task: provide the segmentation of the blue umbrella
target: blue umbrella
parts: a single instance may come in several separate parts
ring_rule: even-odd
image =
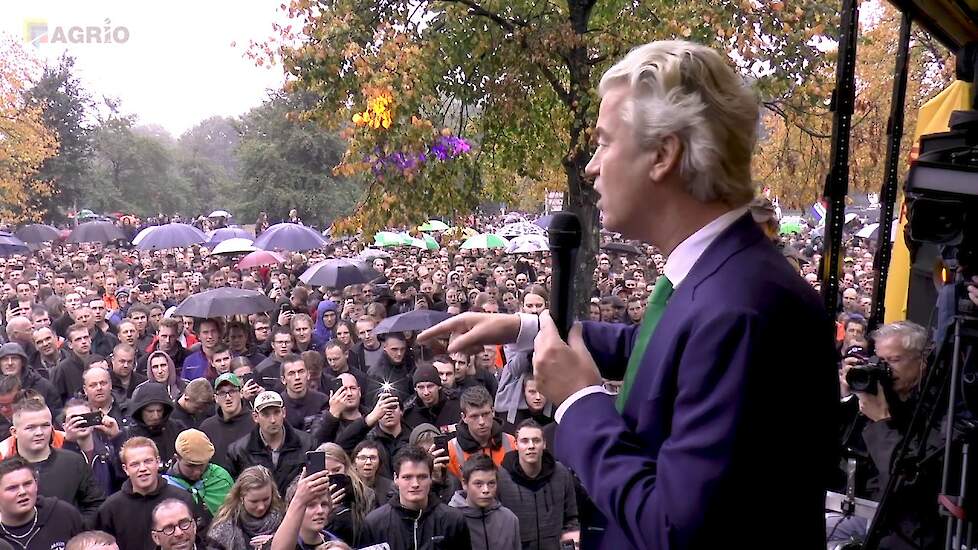
[[[9,232],[0,232],[0,255],[7,256],[15,254],[27,254],[32,252],[26,243]]]
[[[553,215],[545,215],[533,222],[536,225],[540,227],[545,229],[549,229],[550,224],[553,218]]]
[[[255,247],[266,250],[279,250],[302,251],[320,248],[326,245],[327,241],[317,232],[305,226],[292,223],[280,223],[272,226],[262,233],[254,242]]]
[[[416,331],[414,332],[425,330],[434,326],[443,321],[453,316],[449,313],[433,310],[425,309],[421,309],[385,318],[376,325],[373,332],[378,335],[397,332]]]
[[[134,238],[134,243],[139,250],[182,248],[206,242],[208,237],[197,228],[187,224],[171,223],[151,228],[137,243]]]
[[[233,238],[242,238],[250,240],[254,240],[254,235],[239,227],[226,227],[214,230],[208,233],[207,247],[211,248],[224,241]]]

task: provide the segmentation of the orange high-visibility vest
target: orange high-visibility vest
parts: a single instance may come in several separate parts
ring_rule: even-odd
[[[450,440],[448,447],[450,461],[448,467],[449,472],[459,479],[461,479],[461,470],[468,458],[476,453],[468,453],[463,450],[456,437]],[[480,449],[480,453],[489,456],[497,467],[500,467],[505,454],[515,449],[515,439],[511,434],[502,433],[502,445],[498,449],[484,448]]]

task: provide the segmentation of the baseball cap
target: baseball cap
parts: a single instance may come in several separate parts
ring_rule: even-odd
[[[228,372],[221,375],[215,380],[214,385],[215,390],[218,389],[221,384],[226,382],[231,384],[239,388],[243,386],[241,379],[233,373]]]
[[[277,392],[271,391],[264,391],[256,396],[254,403],[254,410],[259,412],[268,407],[284,407],[284,402],[281,396]]]
[[[205,464],[209,462],[215,453],[215,448],[205,433],[196,429],[188,429],[180,433],[177,438],[175,444],[175,450],[186,462],[197,465]]]

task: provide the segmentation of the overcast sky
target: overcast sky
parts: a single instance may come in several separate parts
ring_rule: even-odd
[[[260,104],[270,88],[278,89],[283,81],[281,67],[263,68],[242,56],[250,39],[263,40],[272,33],[271,23],[286,19],[277,7],[286,0],[169,0],[165,2],[148,2],[128,0],[4,0],[1,31],[23,40],[28,21],[47,22],[49,37],[59,28],[96,26],[104,29],[106,18],[118,37],[123,35],[122,25],[128,30],[129,37],[126,43],[40,44],[32,50],[42,57],[54,62],[65,50],[76,58],[76,71],[86,89],[98,100],[103,95],[119,98],[123,112],[137,115],[139,124],[160,124],[176,137],[203,119],[215,115],[239,115]]]

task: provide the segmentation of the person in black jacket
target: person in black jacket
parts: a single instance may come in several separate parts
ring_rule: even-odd
[[[61,403],[76,395],[81,389],[83,384],[82,377],[86,361],[91,353],[91,337],[86,326],[79,324],[73,324],[67,330],[66,339],[71,352],[68,357],[59,364],[51,374],[51,382],[58,393]]]
[[[53,429],[52,415],[50,409],[38,397],[25,397],[14,404],[12,437],[16,446],[16,455],[32,465],[38,472],[39,493],[44,496],[55,497],[75,506],[86,519],[93,517],[97,508],[105,499],[105,495],[95,481],[91,470],[82,456],[76,453],[56,448],[52,445]]]
[[[388,503],[367,515],[360,545],[387,543],[392,550],[407,550],[435,548],[466,550],[471,548],[470,534],[463,514],[430,496],[433,460],[427,452],[415,446],[406,446],[394,457],[395,483],[399,491]]]
[[[155,550],[155,545],[149,534],[152,527],[152,512],[156,505],[167,499],[176,498],[186,503],[193,510],[199,512],[193,503],[190,493],[177,487],[169,485],[160,473],[161,462],[157,447],[150,439],[143,437],[134,437],[123,444],[120,454],[122,466],[128,478],[124,483],[121,490],[107,499],[97,512],[93,526],[116,537],[120,550]]]
[[[94,411],[89,403],[79,398],[74,398],[67,403],[64,409],[62,422],[65,438],[62,449],[80,454],[91,469],[96,483],[105,495],[111,495],[120,488],[125,479],[118,458],[117,450],[123,442],[123,434],[118,428],[114,418],[103,418],[103,425],[95,427],[89,426],[84,416]],[[109,433],[117,433],[116,437],[109,437]]]
[[[257,426],[246,436],[233,443],[228,450],[229,472],[234,478],[247,467],[259,465],[267,468],[272,472],[279,490],[283,495],[294,478],[298,476],[305,464],[305,452],[313,449],[311,438],[307,434],[291,427],[286,421],[286,412],[283,399],[276,392],[266,391],[256,396],[252,416]],[[273,460],[273,451],[278,454],[277,460]]]
[[[29,368],[27,361],[27,355],[20,344],[9,342],[0,346],[0,372],[6,376],[15,376],[20,378],[21,389],[37,391],[44,398],[46,403],[55,415],[61,410],[62,402],[60,396],[51,383]]]
[[[375,405],[373,410],[367,415],[353,422],[342,432],[338,434],[336,442],[349,453],[365,438],[375,441],[384,447],[387,456],[394,456],[398,450],[409,444],[410,430],[402,422],[403,413],[400,402],[395,395],[384,394]],[[381,473],[389,477],[393,477],[393,471],[391,467],[385,466]]]
[[[53,497],[39,496],[37,474],[30,464],[17,456],[0,462],[0,522],[0,540],[4,541],[16,550],[47,550],[64,547],[68,540],[84,530],[83,519],[79,511],[68,503]]]
[[[405,408],[403,422],[409,430],[421,424],[432,424],[444,432],[454,431],[454,426],[461,420],[461,409],[457,396],[448,396],[437,370],[429,364],[423,364],[416,368],[412,378],[415,394],[407,403]]]
[[[111,358],[111,370],[112,392],[115,399],[121,402],[130,399],[138,386],[147,380],[146,376],[134,370],[136,359],[136,349],[129,345],[119,343],[113,350]]]
[[[256,425],[250,408],[243,399],[241,391],[243,385],[241,379],[233,373],[226,373],[215,379],[215,389],[214,398],[218,407],[215,415],[203,421],[200,428],[209,438],[216,450],[211,462],[229,470],[230,466],[230,459],[227,453],[231,444],[249,434]]]
[[[409,351],[403,334],[399,333],[384,334],[383,347],[384,352],[377,364],[366,372],[374,383],[380,386],[381,391],[392,391],[402,402],[406,402],[414,393],[412,385],[412,376],[414,372],[414,362],[413,357]],[[372,391],[365,395],[365,400],[370,406],[376,401],[377,397]]]
[[[153,441],[162,455],[169,457],[174,455],[176,438],[185,426],[169,418],[174,408],[165,385],[153,382],[146,382],[137,389],[129,405],[132,421],[128,429],[128,438],[139,436],[147,437]]]

